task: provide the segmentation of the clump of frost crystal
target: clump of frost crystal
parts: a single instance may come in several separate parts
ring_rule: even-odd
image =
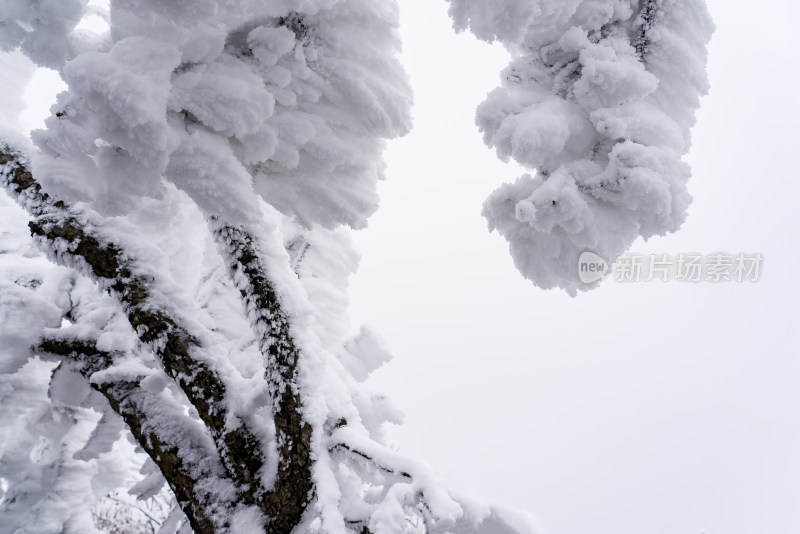
[[[457,30],[469,29],[481,39],[501,42],[513,56],[503,73],[501,86],[490,93],[477,110],[477,122],[486,142],[505,161],[513,159],[533,172],[495,190],[485,202],[484,213],[491,229],[500,232],[509,243],[511,254],[519,271],[541,288],[561,287],[571,294],[596,286],[582,284],[578,276],[579,254],[589,250],[612,262],[637,239],[676,231],[685,219],[691,197],[686,189],[691,169],[680,159],[690,149],[690,131],[701,95],[707,93],[706,46],[714,29],[703,0],[547,0],[482,2],[478,0],[450,0],[450,14]]]

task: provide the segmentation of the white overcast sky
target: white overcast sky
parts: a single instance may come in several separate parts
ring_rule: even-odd
[[[406,422],[391,433],[399,449],[436,467],[451,487],[467,495],[532,513],[547,534],[793,534],[800,532],[800,353],[797,342],[798,318],[800,175],[796,170],[800,49],[794,40],[800,7],[789,0],[757,2],[709,0],[717,28],[710,50],[711,94],[703,102],[689,160],[695,172],[689,187],[695,199],[688,221],[677,235],[636,243],[633,250],[644,253],[715,252],[761,252],[766,259],[759,284],[620,284],[608,280],[597,290],[573,299],[560,292],[539,291],[516,272],[501,237],[488,233],[480,212],[483,198],[501,182],[514,180],[522,170],[499,162],[474,127],[474,108],[496,84],[507,58],[503,50],[451,32],[443,0],[401,0],[405,63],[416,93],[415,128],[406,138],[392,143],[387,156],[388,178],[381,188],[382,206],[367,229],[356,237],[363,257],[359,274],[352,279],[353,314],[378,329],[396,357],[372,378],[372,387],[385,392],[406,412]],[[35,126],[56,84],[41,72],[22,123]],[[0,108],[16,108],[10,88],[0,84],[7,99]]]

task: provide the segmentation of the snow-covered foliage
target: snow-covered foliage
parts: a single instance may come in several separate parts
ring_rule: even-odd
[[[50,190],[65,198],[86,201],[103,214],[122,214],[131,206],[129,195],[157,197],[164,191],[163,177],[188,193],[207,215],[225,214],[230,221],[259,217],[254,189],[270,204],[307,227],[314,224],[362,226],[377,206],[376,183],[382,176],[382,139],[401,135],[410,128],[410,93],[405,74],[393,54],[398,48],[396,8],[393,3],[362,0],[194,2],[116,1],[110,3],[111,32],[99,38],[68,26],[78,21],[72,9],[81,2],[63,2],[51,15],[61,21],[58,25],[25,22],[35,18],[46,2],[30,3],[27,12],[19,6],[8,14],[5,26],[28,27],[29,32],[9,32],[1,43],[8,47],[23,43],[23,51],[40,64],[59,68],[70,90],[61,95],[45,132],[36,134],[36,145],[52,157],[37,159],[36,171]],[[52,48],[60,41],[82,44]]]
[[[502,185],[487,200],[483,209],[490,226],[507,238],[514,262],[523,275],[542,288],[561,287],[571,294],[597,286],[580,283],[577,264],[581,253],[589,250],[612,262],[636,240],[675,231],[683,223],[691,198],[686,188],[691,169],[680,159],[690,148],[690,131],[701,96],[709,90],[705,73],[706,45],[714,28],[703,0],[450,0],[450,12],[457,30],[468,29],[481,39],[501,42],[513,56],[503,74],[503,82],[477,109],[477,122],[486,142],[504,160],[512,159],[536,173],[521,176],[515,183]]]
[[[34,2],[27,0],[6,0],[0,6],[0,19],[2,26],[0,37],[0,49],[8,51],[19,47],[25,55],[38,65],[51,68],[57,68],[78,51],[84,38],[74,34],[73,30],[84,16],[87,0],[38,0]]]
[[[453,496],[427,466],[403,457],[386,445],[383,424],[401,420],[397,410],[363,381],[390,357],[378,336],[367,327],[353,328],[347,318],[346,279],[358,263],[344,227],[360,228],[377,206],[376,183],[382,177],[382,143],[410,129],[409,86],[398,60],[397,7],[393,0],[112,0],[107,4],[85,0],[0,2],[0,48],[18,48],[38,65],[56,69],[67,84],[31,148],[3,132],[0,144],[0,183],[28,214],[0,202],[0,491],[1,532],[97,532],[107,528],[109,502],[126,491],[147,500],[173,492],[159,509],[159,532],[218,532],[401,533],[424,532],[533,533],[527,517]],[[479,123],[490,145],[538,171],[497,192],[485,205],[491,224],[509,238],[517,264],[539,284],[575,290],[574,269],[582,247],[613,258],[634,239],[677,228],[688,203],[682,162],[697,96],[704,90],[703,47],[711,26],[699,1],[452,2],[456,26],[502,42],[515,54],[504,84],[479,109]],[[91,15],[105,19],[108,31],[94,33],[80,23]]]
[[[32,216],[32,242],[20,211],[7,211],[2,235],[12,243],[2,250],[2,318],[4,428],[19,429],[0,452],[2,532],[96,532],[107,527],[109,499],[128,489],[145,500],[155,498],[167,482],[187,516],[173,510],[158,532],[174,533],[187,518],[197,532],[327,532],[532,532],[528,518],[452,496],[428,467],[397,454],[384,443],[383,423],[400,421],[398,410],[362,382],[390,357],[378,336],[366,327],[353,329],[346,317],[346,282],[357,261],[343,226],[362,227],[377,205],[376,184],[381,177],[383,140],[403,134],[410,128],[410,89],[398,60],[397,7],[392,0],[113,0],[107,4],[77,0],[65,2],[2,2],[0,47],[19,48],[38,65],[56,69],[67,84],[43,130],[33,133],[34,149],[20,153],[21,142],[0,145],[0,183]],[[94,34],[79,23],[91,14],[105,18],[109,31]],[[142,449],[130,454],[130,439]]]

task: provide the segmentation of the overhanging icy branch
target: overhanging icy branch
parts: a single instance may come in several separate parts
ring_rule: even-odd
[[[177,383],[210,431],[229,476],[240,488],[245,503],[258,505],[266,515],[283,512],[280,507],[288,500],[285,490],[277,493],[261,486],[261,471],[266,461],[260,441],[244,420],[229,412],[226,400],[226,385],[222,377],[203,360],[203,348],[195,337],[181,324],[181,320],[156,298],[157,292],[151,279],[137,272],[135,261],[116,245],[107,241],[64,202],[54,199],[44,192],[27,168],[27,160],[17,151],[3,144],[0,148],[0,181],[5,190],[21,204],[35,218],[28,224],[38,244],[56,262],[78,269],[91,277],[116,296],[140,340],[158,356],[167,374]],[[281,515],[281,521],[298,521],[298,514]],[[289,532],[288,524],[275,532]]]

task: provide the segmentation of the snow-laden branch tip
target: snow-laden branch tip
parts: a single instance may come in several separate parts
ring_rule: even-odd
[[[588,250],[613,263],[635,240],[676,231],[683,223],[691,198],[686,187],[691,169],[681,158],[690,148],[690,132],[701,95],[707,93],[706,47],[714,28],[703,0],[555,0],[482,2],[478,0],[450,0],[450,14],[457,30],[470,29],[478,38],[501,42],[512,55],[511,64],[504,70],[502,83],[477,109],[477,122],[486,142],[504,160],[513,159],[534,172],[498,188],[486,200],[483,211],[491,230],[497,230],[509,243],[511,254],[519,271],[541,288],[561,287],[572,295],[598,284],[583,284],[578,277],[579,255]]]

